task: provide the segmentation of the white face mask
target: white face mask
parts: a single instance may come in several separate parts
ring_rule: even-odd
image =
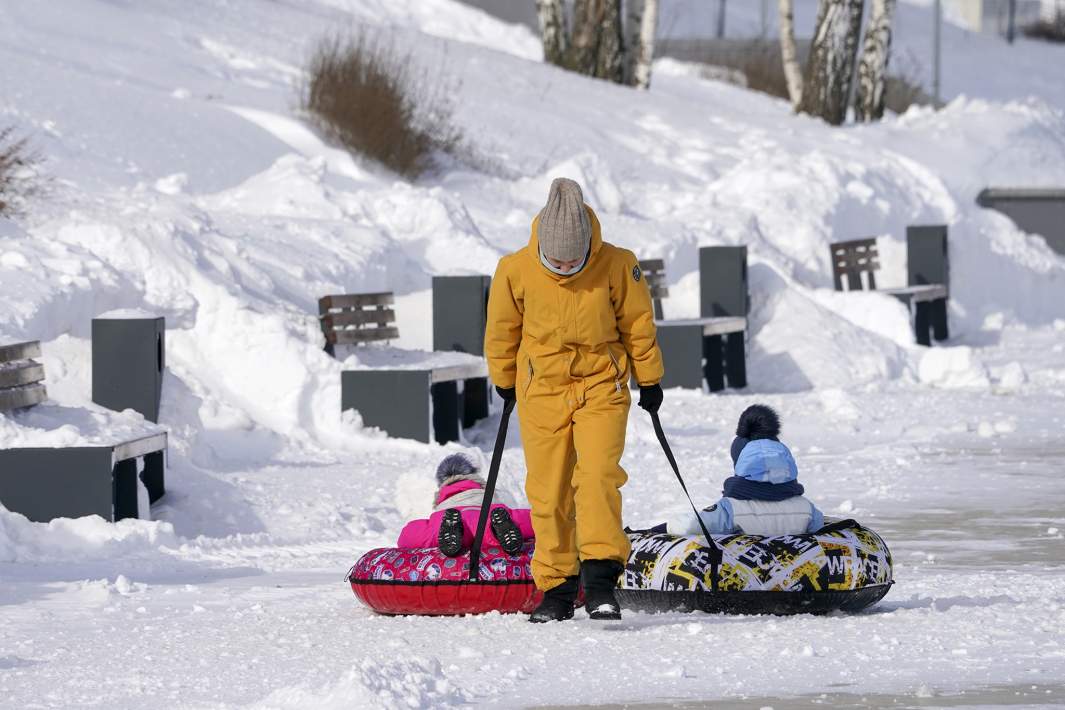
[[[553,273],[563,276],[571,276],[581,271],[586,264],[588,258],[588,254],[587,252],[580,262],[568,271],[557,268],[553,265],[550,262],[544,254],[542,250],[539,251],[540,259],[542,264]]]

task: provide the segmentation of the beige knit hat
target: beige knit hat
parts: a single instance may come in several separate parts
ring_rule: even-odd
[[[538,237],[540,248],[544,255],[555,260],[567,262],[584,258],[588,251],[591,239],[591,226],[587,210],[584,205],[582,190],[577,182],[566,178],[556,178],[551,184],[546,204],[539,214],[538,229]]]

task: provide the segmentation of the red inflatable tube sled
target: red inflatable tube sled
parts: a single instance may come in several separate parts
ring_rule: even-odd
[[[529,613],[538,606],[542,595],[536,588],[530,571],[534,543],[529,539],[520,552],[512,556],[495,546],[482,547],[505,441],[509,418],[514,406],[514,399],[505,400],[479,516],[477,529],[470,552],[451,559],[437,549],[378,548],[365,553],[350,570],[347,578],[357,599],[378,613],[398,615],[451,615],[478,614],[496,611],[503,613]]]
[[[530,565],[534,543],[528,541],[522,553],[512,556],[495,547],[486,547],[481,552],[476,580],[470,580],[470,554],[449,559],[437,549],[378,548],[365,553],[350,570],[347,578],[356,597],[375,612],[392,615],[453,615],[478,614],[496,611],[503,613],[529,613],[539,604],[541,596],[533,582]]]

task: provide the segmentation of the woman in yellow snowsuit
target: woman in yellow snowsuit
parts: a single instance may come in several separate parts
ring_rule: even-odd
[[[585,203],[578,183],[558,178],[552,183],[547,203],[533,221],[529,246],[501,259],[491,286],[485,348],[491,378],[503,399],[516,398],[527,469],[526,487],[536,539],[532,568],[537,587],[545,592],[544,602],[529,618],[535,622],[572,618],[580,573],[591,618],[621,618],[613,590],[631,548],[622,526],[620,488],[628,478],[618,463],[623,452],[630,399],[628,383],[632,373],[641,389],[640,407],[656,410],[661,405],[663,365],[657,342],[650,294],[633,253],[604,242],[595,213]]]

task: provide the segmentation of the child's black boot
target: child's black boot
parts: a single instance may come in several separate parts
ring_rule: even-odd
[[[438,534],[438,547],[443,554],[449,557],[455,557],[461,554],[464,534],[464,528],[461,513],[457,508],[450,508],[444,513]]]
[[[524,539],[520,529],[513,520],[507,508],[503,507],[497,507],[492,509],[490,516],[491,529],[504,552],[512,556],[516,555],[522,551]]]

